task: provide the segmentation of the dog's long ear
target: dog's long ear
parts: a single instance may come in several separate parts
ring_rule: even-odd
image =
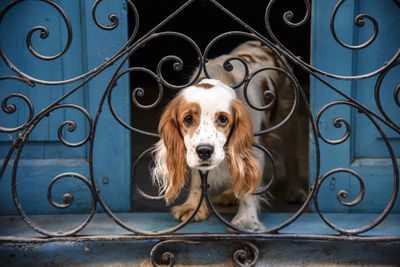
[[[230,136],[227,144],[229,165],[232,175],[231,182],[233,190],[236,196],[239,197],[253,193],[258,187],[260,179],[260,171],[255,154],[252,150],[252,145],[254,141],[253,129],[251,119],[242,102],[235,99],[232,104],[232,111],[234,119]]]
[[[182,135],[179,129],[178,112],[182,97],[178,96],[169,103],[164,112],[160,120],[158,130],[161,136],[161,140],[157,143],[155,151],[155,167],[153,170],[153,178],[156,184],[160,187],[160,191],[165,194],[165,201],[169,204],[173,202],[178,196],[180,192],[187,180],[188,173],[187,172],[185,155],[186,151]]]

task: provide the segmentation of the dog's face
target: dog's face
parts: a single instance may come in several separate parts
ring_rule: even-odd
[[[232,105],[235,100],[235,93],[232,89],[217,81],[204,81],[194,86],[190,87],[183,91],[181,97],[180,112],[178,119],[186,150],[186,162],[189,167],[205,171],[213,168],[219,165],[225,158],[225,149],[227,141],[231,132],[234,121]]]
[[[187,167],[204,171],[217,167],[224,159],[228,160],[229,165],[232,176],[231,182],[235,193],[239,195],[253,191],[257,188],[259,179],[259,169],[255,162],[251,147],[254,140],[251,119],[242,103],[236,97],[233,89],[216,80],[204,79],[199,84],[186,88],[174,99],[170,102],[162,116],[159,125],[159,131],[162,138],[156,147],[156,167],[153,173],[157,182],[161,185],[162,191],[166,191],[166,199],[168,203],[175,198],[186,181],[187,173]]]

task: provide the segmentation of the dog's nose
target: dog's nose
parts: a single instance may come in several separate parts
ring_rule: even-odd
[[[196,148],[196,152],[200,159],[205,160],[209,159],[214,151],[214,150],[213,146],[209,145],[198,145]]]

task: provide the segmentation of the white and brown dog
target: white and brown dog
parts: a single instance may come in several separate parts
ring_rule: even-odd
[[[268,48],[261,46],[259,42],[249,41],[235,48],[230,54],[221,56],[207,62],[207,71],[213,79],[205,79],[203,74],[197,84],[184,89],[168,105],[160,120],[158,129],[162,139],[156,144],[155,153],[155,167],[153,171],[153,179],[160,188],[168,205],[174,201],[187,181],[190,173],[191,177],[190,191],[187,199],[184,204],[172,207],[172,214],[178,221],[183,221],[190,217],[198,205],[201,194],[201,180],[198,171],[209,171],[208,178],[211,193],[217,195],[225,190],[230,189],[239,201],[239,210],[231,222],[242,229],[254,231],[261,231],[265,229],[263,225],[258,219],[259,197],[253,194],[262,182],[262,177],[264,169],[265,155],[259,151],[253,150],[253,144],[255,140],[253,133],[269,126],[271,121],[271,111],[258,111],[245,104],[243,88],[233,89],[229,87],[241,82],[244,78],[245,66],[238,60],[229,60],[234,69],[229,72],[224,69],[223,65],[226,60],[235,57],[239,57],[247,63],[249,74],[262,68],[271,67],[282,68],[282,64]],[[250,82],[247,93],[248,99],[254,106],[261,107],[265,105],[264,91],[270,91],[274,93],[281,88],[289,87],[288,79],[276,71],[268,70],[258,73]],[[210,211],[204,200],[193,221],[207,220]]]

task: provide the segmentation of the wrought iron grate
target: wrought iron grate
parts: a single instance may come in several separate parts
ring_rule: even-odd
[[[103,63],[87,72],[70,79],[55,82],[37,79],[22,71],[11,61],[1,46],[0,51],[3,60],[15,75],[1,76],[0,80],[13,80],[32,86],[39,84],[50,87],[78,82],[75,87],[37,113],[34,112],[34,104],[29,96],[19,93],[2,95],[2,110],[7,114],[18,113],[18,107],[7,103],[12,99],[19,99],[27,105],[29,115],[25,122],[11,129],[0,125],[0,132],[4,134],[15,134],[16,138],[11,144],[2,164],[0,178],[5,180],[4,173],[8,165],[12,164],[12,188],[15,206],[25,223],[46,238],[36,240],[35,242],[99,240],[157,239],[162,241],[153,248],[151,259],[159,247],[168,242],[198,242],[204,240],[242,241],[244,248],[235,252],[235,258],[239,266],[253,265],[258,257],[258,249],[251,241],[257,239],[349,240],[382,241],[400,241],[400,236],[368,236],[368,232],[383,222],[391,211],[397,199],[399,183],[398,165],[394,149],[381,126],[382,123],[400,135],[400,127],[391,116],[386,113],[379,95],[381,83],[385,79],[385,75],[399,64],[400,49],[396,52],[390,60],[374,71],[367,74],[354,76],[342,76],[326,72],[313,66],[299,58],[281,43],[271,28],[270,21],[271,10],[277,1],[271,0],[265,9],[265,27],[269,38],[255,30],[217,1],[213,0],[205,1],[217,8],[246,30],[225,32],[215,37],[203,50],[187,35],[179,32],[159,30],[197,0],[187,0],[178,9],[141,37],[137,36],[140,21],[138,12],[133,1],[126,1],[134,19],[132,33],[125,45],[117,52]],[[116,121],[128,130],[146,136],[158,137],[157,133],[146,131],[130,125],[120,118],[115,110],[111,100],[114,89],[121,78],[134,72],[143,72],[153,78],[158,86],[157,100],[150,104],[142,104],[140,100],[147,90],[142,88],[134,88],[131,95],[133,105],[140,109],[152,109],[160,105],[164,95],[165,88],[182,89],[194,83],[202,71],[209,77],[206,65],[210,49],[219,41],[232,36],[239,36],[258,41],[264,46],[268,47],[276,56],[288,59],[291,64],[325,85],[341,96],[343,100],[332,101],[316,112],[311,111],[307,97],[290,67],[284,63],[285,67],[277,70],[290,79],[295,95],[292,112],[278,126],[255,132],[256,136],[268,134],[287,122],[295,111],[300,102],[305,105],[316,152],[314,178],[307,199],[294,214],[280,224],[261,233],[254,233],[238,228],[225,219],[215,208],[210,198],[207,185],[207,173],[201,173],[202,185],[202,199],[206,199],[214,214],[222,223],[238,232],[237,234],[174,234],[180,229],[185,227],[195,215],[199,207],[188,219],[172,228],[160,231],[148,231],[135,228],[127,224],[107,206],[96,186],[93,168],[93,146],[102,110],[108,107]],[[78,142],[67,141],[63,133],[65,129],[72,132],[76,129],[76,122],[68,119],[57,128],[59,141],[66,147],[89,146],[89,160],[90,176],[86,177],[78,172],[64,172],[55,177],[48,186],[48,201],[56,208],[67,208],[72,204],[73,193],[64,193],[63,203],[56,202],[51,195],[53,185],[66,177],[81,180],[91,192],[93,205],[90,214],[77,228],[63,232],[46,230],[32,221],[20,204],[16,189],[16,175],[21,153],[31,133],[41,120],[54,111],[62,109],[74,109],[84,115],[90,128],[88,135]],[[393,191],[385,208],[371,223],[356,228],[344,229],[331,222],[319,208],[318,195],[321,185],[331,176],[337,173],[346,173],[356,178],[360,185],[361,189],[357,198],[350,202],[344,202],[349,193],[341,189],[337,195],[339,203],[346,206],[354,206],[361,202],[366,191],[363,179],[356,171],[346,168],[335,168],[323,174],[320,173],[320,141],[334,146],[348,140],[351,128],[349,122],[342,118],[337,118],[333,123],[338,129],[344,125],[346,129],[344,136],[336,140],[329,140],[321,134],[319,120],[326,110],[338,105],[346,105],[365,115],[378,130],[388,150],[394,172],[393,179]],[[143,67],[125,67],[136,51],[150,41],[163,37],[172,37],[182,39],[194,49],[200,67],[193,79],[185,84],[177,85],[169,82],[162,72],[164,65],[171,62],[175,72],[182,70],[183,62],[179,57],[172,55],[165,56],[159,63],[155,72]],[[81,89],[95,77],[102,73],[115,63],[119,64],[110,77],[102,98],[98,104],[98,111],[93,117],[83,105],[68,103],[69,97]],[[327,225],[338,233],[337,235],[305,234],[281,234],[280,231],[295,222],[312,203],[316,211]],[[378,77],[375,87],[375,102],[380,112],[374,111],[359,102],[332,84],[329,79],[351,82],[368,79],[372,77]],[[59,4],[49,0],[42,0],[56,10],[62,18],[67,28],[66,44],[60,52],[53,56],[47,56],[37,51],[32,43],[32,35],[38,33],[42,39],[48,38],[49,33],[47,27],[39,26],[31,29],[26,36],[26,46],[37,59],[49,61],[62,57],[69,50],[73,37],[72,28],[68,15]],[[98,205],[118,225],[135,235],[115,236],[80,236],[79,234],[92,220]],[[330,17],[330,25],[331,33],[337,43],[348,49],[359,50],[367,47],[373,43],[378,33],[378,23],[371,15],[361,14],[354,19],[354,25],[362,26],[365,20],[372,22],[374,29],[369,39],[362,44],[354,46],[346,44],[338,37],[335,27],[336,16],[344,2],[340,0],[336,5]],[[306,12],[301,21],[293,22],[293,11],[284,12],[283,21],[288,27],[297,28],[310,21],[311,14],[311,5],[309,1],[303,0]],[[102,30],[111,31],[118,27],[120,18],[115,14],[108,15],[111,25],[105,26],[97,19],[96,10],[102,0],[96,0],[92,8],[92,20]],[[0,12],[0,23],[8,12],[23,1],[12,1]],[[255,74],[247,71],[242,81],[234,87],[247,86]],[[150,153],[152,147],[142,153],[133,164],[133,176],[142,159]],[[163,196],[150,196],[135,185],[137,192],[145,199],[162,199]],[[400,86],[398,85],[393,91],[393,101],[400,107],[399,98]],[[267,148],[259,144],[253,145],[267,154],[269,159],[274,163],[274,159]],[[173,254],[164,254],[163,259],[171,263],[175,260]],[[224,67],[228,72],[231,66],[232,59],[227,60]],[[268,186],[259,189],[257,193],[267,192],[273,179]],[[252,107],[256,109],[265,110],[269,107]],[[14,237],[16,242],[22,242],[24,239]],[[394,0],[395,4],[400,5],[398,1]],[[241,61],[246,67],[246,61]]]

